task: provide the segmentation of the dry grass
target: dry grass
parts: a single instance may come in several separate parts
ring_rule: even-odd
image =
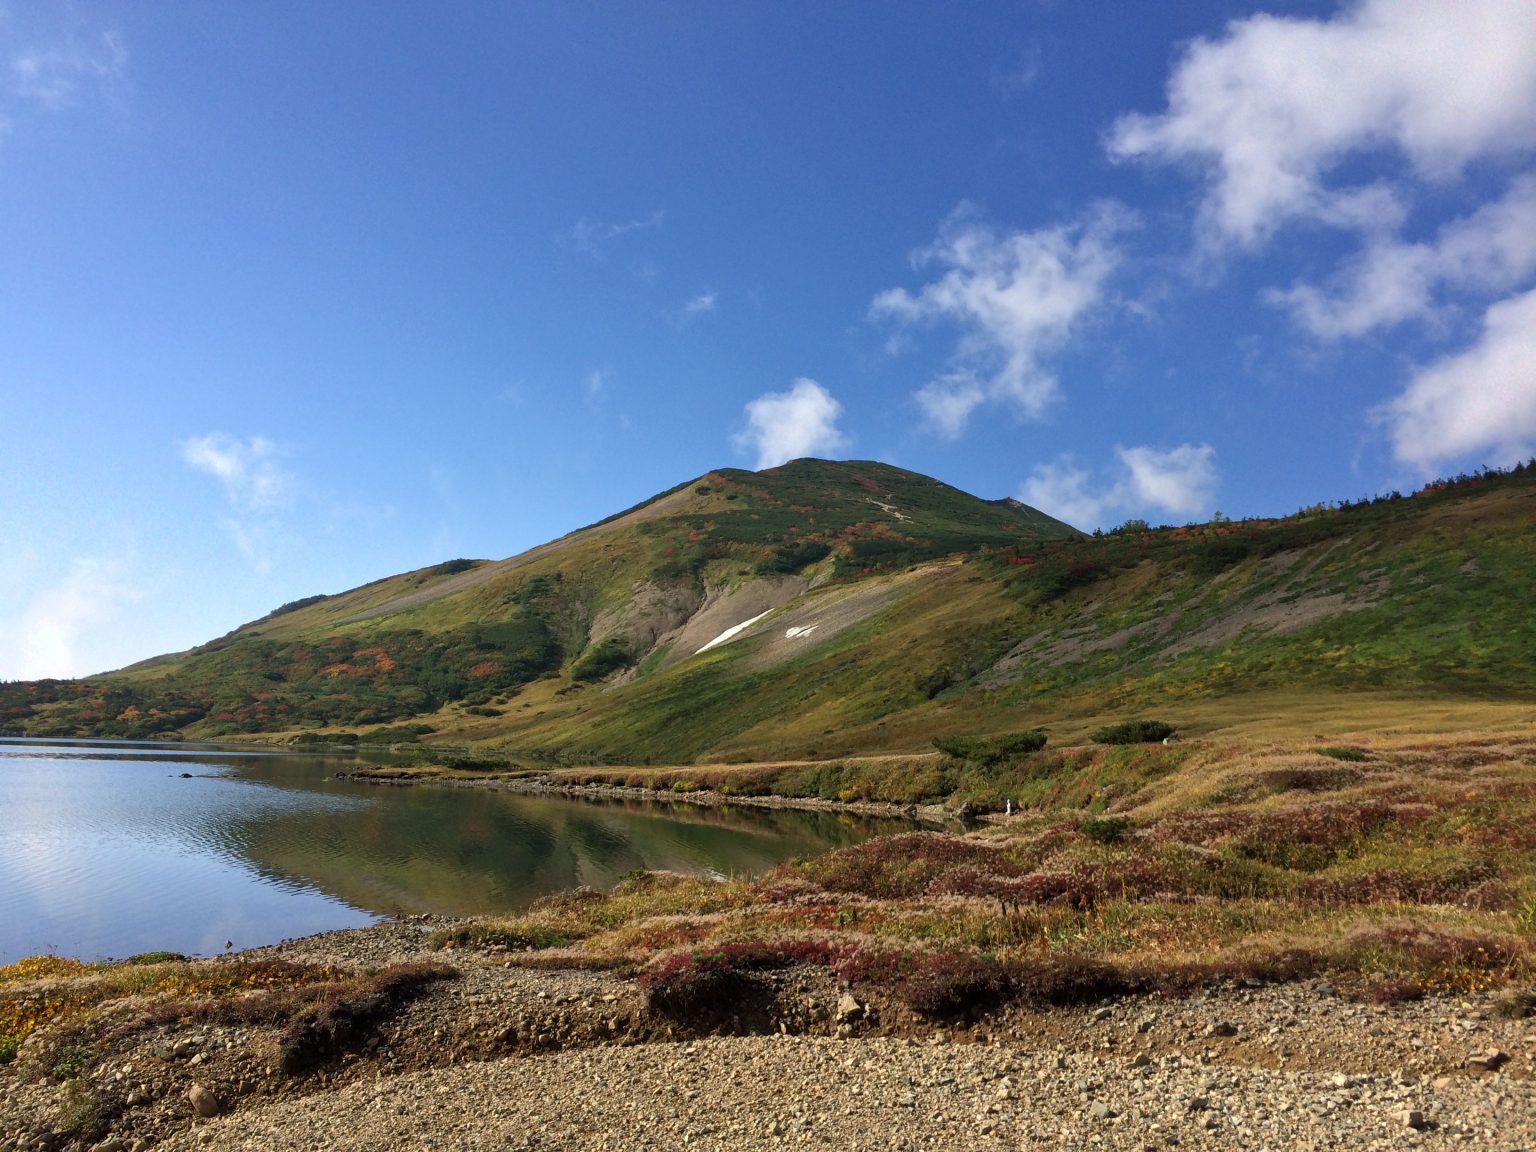
[[[610,896],[587,891],[544,903],[526,916],[477,929],[462,937],[529,949],[527,960],[543,965],[541,946],[593,963],[641,970],[661,1002],[682,1004],[742,972],[790,962],[824,963],[844,979],[884,987],[918,1009],[939,1012],[1003,995],[1042,998],[1186,987],[1218,978],[1284,979],[1325,973],[1356,995],[1390,999],[1520,984],[1536,975],[1536,743],[1527,729],[1505,733],[1357,736],[1348,744],[1361,755],[1344,761],[1320,751],[1315,737],[1281,740],[1211,739],[1168,748],[1034,754],[1013,764],[1015,793],[1035,792],[1038,806],[969,836],[920,833],[886,838],[780,868],[755,882],[723,884],[673,877],[633,879]]]
[[[29,1035],[49,1025],[49,1045],[35,1057],[40,1071],[51,1074],[68,1073],[79,1056],[104,1039],[170,1023],[202,1022],[282,1024],[343,1005],[367,1001],[392,1002],[425,983],[456,974],[445,965],[402,965],[363,975],[345,973],[331,965],[237,958],[203,962],[173,961],[94,966],[52,957],[30,957],[0,971],[0,1064],[12,1061]]]

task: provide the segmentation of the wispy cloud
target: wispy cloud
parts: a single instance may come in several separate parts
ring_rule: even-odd
[[[9,60],[9,92],[17,100],[52,112],[74,105],[86,89],[101,91],[119,82],[126,73],[128,54],[121,37],[110,31],[99,31],[88,36],[68,35],[58,43],[28,47],[12,54]]]
[[[1097,477],[1067,454],[1035,467],[1020,489],[1019,499],[1073,525],[1085,528],[1104,527],[1132,512],[1155,512],[1190,517],[1210,511],[1218,480],[1213,446],[1203,444],[1183,444],[1165,451],[1148,446],[1115,446],[1116,463]]]
[[[224,433],[212,433],[184,441],[181,446],[182,458],[193,467],[217,478],[222,482],[232,505],[243,511],[273,511],[286,506],[291,501],[291,478],[279,467],[280,454],[276,444],[262,436],[254,436],[244,441]]]
[[[984,222],[972,205],[962,204],[941,227],[936,243],[914,255],[915,267],[939,266],[943,274],[914,293],[899,288],[880,293],[871,304],[871,317],[911,325],[948,322],[961,330],[949,370],[924,385],[915,395],[931,426],[942,435],[954,439],[963,433],[972,413],[984,403],[1000,403],[1026,417],[1038,418],[1059,394],[1058,382],[1044,362],[1063,347],[1102,302],[1109,277],[1121,260],[1116,237],[1135,222],[1124,207],[1106,203],[1094,206],[1081,220],[1035,231],[999,232]]]
[[[1044,55],[1041,43],[1034,39],[1018,51],[1004,64],[994,69],[990,75],[989,81],[994,93],[1000,96],[1011,96],[1033,88],[1040,79]]]
[[[577,221],[566,237],[566,241],[576,250],[597,259],[602,259],[608,246],[614,241],[634,233],[659,229],[664,225],[665,211],[658,208],[644,217],[622,222],[608,222],[592,220],[584,217]]]
[[[826,389],[812,379],[800,378],[785,392],[764,394],[746,405],[747,428],[732,438],[738,451],[755,453],[757,469],[777,466],[795,458],[837,453],[849,442],[836,426],[843,407]]]
[[[185,440],[180,447],[183,460],[192,467],[220,480],[235,516],[224,522],[239,550],[252,569],[263,574],[270,571],[287,538],[281,514],[293,505],[294,479],[279,463],[284,453],[271,441],[259,435],[242,440],[221,432]]]
[[[695,295],[688,300],[673,314],[672,319],[675,326],[680,328],[685,327],[698,317],[716,311],[718,304],[718,294],[713,290],[706,290]]]
[[[23,607],[12,615],[0,617],[0,678],[34,679],[49,677],[74,677],[106,670],[98,639],[120,625],[127,610],[144,595],[125,561],[99,557],[76,558],[62,579],[32,594]]]

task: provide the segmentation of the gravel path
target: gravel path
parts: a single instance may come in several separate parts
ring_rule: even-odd
[[[1406,1085],[1389,1078],[1212,1068],[1173,1057],[1137,1069],[1131,1060],[1031,1052],[1005,1046],[756,1036],[562,1052],[354,1082],[336,1093],[269,1105],[206,1123],[159,1146],[168,1149],[306,1150],[324,1147],[387,1150],[768,1148],[1023,1149],[1331,1149],[1336,1147],[1526,1149],[1536,1146],[1536,1103],[1529,1082],[1491,1076]]]

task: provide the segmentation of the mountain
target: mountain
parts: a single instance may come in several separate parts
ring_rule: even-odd
[[[206,645],[89,680],[0,685],[0,727],[32,734],[202,737],[354,733],[380,741],[419,739],[566,759],[629,762],[826,756],[924,747],[937,732],[1008,730],[1047,722],[1069,732],[1103,716],[1151,710],[1188,725],[1218,727],[1236,715],[1316,728],[1390,700],[1398,716],[1435,702],[1525,705],[1536,686],[1536,630],[1526,606],[1536,601],[1536,466],[1458,478],[1413,494],[1308,509],[1287,517],[1086,535],[1014,500],[984,501],[929,478],[879,463],[802,460],[761,472],[716,470],[606,520],[504,561],[453,560],[339,594],[299,600]]]

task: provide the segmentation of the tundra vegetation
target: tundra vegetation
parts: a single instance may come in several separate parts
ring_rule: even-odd
[[[1325,975],[1353,995],[1386,1001],[1526,984],[1536,976],[1536,742],[1528,733],[1505,736],[1406,736],[1374,739],[1345,762],[1302,741],[1229,740],[1018,751],[989,763],[988,785],[1010,790],[1019,813],[969,834],[922,832],[883,838],[737,882],[640,874],[611,893],[584,891],[545,900],[520,918],[476,922],[437,934],[442,948],[490,943],[513,950],[523,964],[625,969],[680,1011],[722,980],[795,965],[822,965],[858,991],[894,996],[919,1013],[941,1016],[984,1001],[1076,1002],[1141,992],[1178,992],[1230,980],[1276,981]],[[958,756],[928,757],[929,775],[907,760],[850,764],[813,778],[799,765],[656,770],[641,776],[596,770],[562,772],[561,780],[642,784],[657,790],[810,793],[902,802],[954,798]]]
[[[1325,977],[1346,996],[1392,1003],[1445,993],[1501,991],[1508,1012],[1526,1012],[1536,978],[1536,743],[1527,729],[1498,735],[1409,734],[1352,741],[1360,758],[1342,761],[1306,741],[1227,738],[1172,745],[1100,745],[1010,753],[989,767],[1019,796],[1020,810],[968,833],[911,831],[738,879],[635,872],[610,892],[580,889],[544,899],[517,917],[464,921],[429,935],[443,961],[353,972],[325,964],[233,957],[202,962],[159,953],[99,966],[44,955],[0,969],[0,1062],[13,1060],[26,1041],[28,1068],[66,1081],[130,1037],[169,1025],[256,1023],[274,1033],[283,1068],[296,1076],[321,1065],[438,981],[454,978],[457,952],[491,950],[497,962],[539,969],[596,969],[632,978],[657,1017],[696,1024],[718,1010],[719,1000],[792,968],[825,971],[865,1002],[933,1021],[969,1019],[1003,1005],[1065,1005],[1147,993],[1178,995],[1223,984]],[[775,785],[801,769],[785,764],[652,772],[653,788]],[[912,797],[913,763],[850,764],[870,796]]]

